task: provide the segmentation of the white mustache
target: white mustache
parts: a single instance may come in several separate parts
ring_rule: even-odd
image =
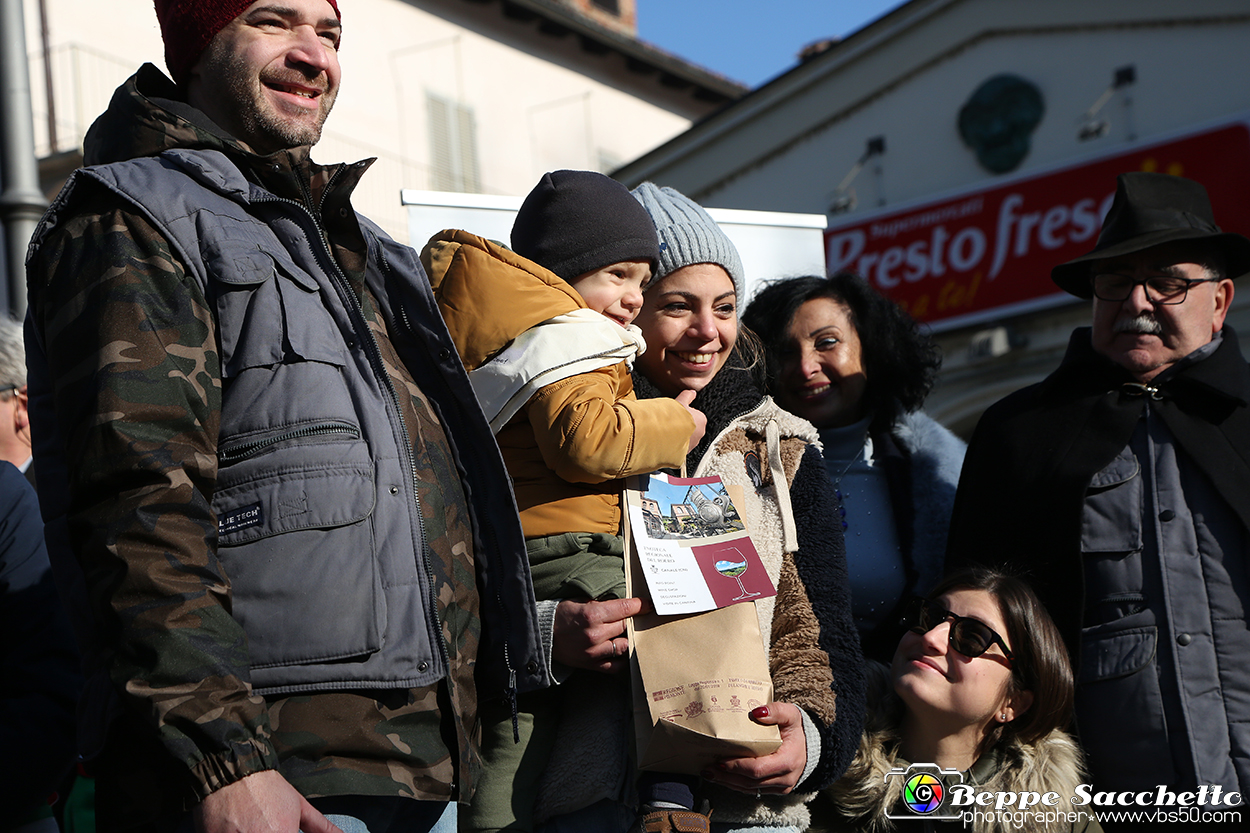
[[[1132,318],[1117,320],[1114,326],[1114,333],[1128,332],[1132,333],[1161,335],[1163,330],[1159,322],[1150,315],[1144,314]]]

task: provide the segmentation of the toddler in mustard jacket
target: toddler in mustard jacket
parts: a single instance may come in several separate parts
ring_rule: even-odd
[[[599,173],[558,170],[545,175],[524,201],[511,232],[512,250],[461,230],[436,234],[421,254],[443,315],[497,439],[514,486],[544,630],[548,633],[559,600],[597,600],[624,597],[623,542],[620,533],[623,477],[679,466],[703,434],[704,416],[677,399],[636,400],[628,368],[646,345],[633,322],[643,303],[642,291],[658,258],[658,239],[650,217],[624,186]],[[533,830],[533,800],[559,720],[559,689],[549,689],[520,696],[515,723],[510,703],[481,702],[483,771],[472,804],[461,816],[461,830]],[[561,682],[571,670],[553,666],[552,677]]]

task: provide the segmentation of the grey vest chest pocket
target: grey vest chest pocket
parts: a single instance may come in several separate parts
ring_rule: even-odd
[[[253,668],[264,668],[366,658],[380,649],[386,621],[386,606],[377,562],[374,523],[374,468],[365,442],[348,432],[283,438],[262,451],[221,469],[212,503],[218,519],[218,555],[232,584],[233,613],[248,635]]]
[[[206,262],[218,323],[223,377],[237,378],[244,370],[302,361],[312,361],[341,366],[346,362],[345,348],[339,329],[322,299],[315,279],[289,264],[279,265],[272,256],[255,248],[221,251]]]
[[[374,466],[348,386],[344,340],[313,279],[295,269],[282,267],[267,253],[254,249],[220,253],[210,264],[212,302],[218,319],[223,381],[223,401],[218,480],[212,503],[218,518],[218,554],[232,585],[233,614],[247,632],[253,668],[267,668],[365,658],[381,649],[386,611],[375,554],[373,514],[376,497]]]

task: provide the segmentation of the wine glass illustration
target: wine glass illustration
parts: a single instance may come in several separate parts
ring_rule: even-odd
[[[748,559],[736,548],[729,548],[742,559],[738,561],[725,559],[715,562],[714,567],[717,572],[723,576],[733,578],[737,581],[741,594],[732,601],[739,601],[761,595],[759,592],[748,591],[743,584],[741,577],[746,571],[749,565]]]

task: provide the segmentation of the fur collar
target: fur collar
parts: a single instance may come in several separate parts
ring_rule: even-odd
[[[902,703],[890,692],[884,697],[869,697],[881,704],[869,718],[855,759],[842,778],[825,792],[849,828],[870,833],[893,831],[897,827],[885,815],[886,810],[899,803],[903,779],[895,777],[886,782],[885,775],[895,768],[904,769],[910,764],[898,755]],[[1034,743],[1026,744],[1013,737],[1001,742],[975,763],[965,775],[965,782],[975,784],[978,791],[1058,793],[1058,806],[1042,809],[1066,813],[1080,810],[1071,804],[1076,788],[1085,778],[1082,754],[1074,739],[1063,730],[1056,730]],[[1016,833],[1019,829],[1009,823],[1001,824],[980,820],[972,828],[975,833]],[[1026,825],[1028,829],[1042,833],[1071,830],[1067,821],[1056,826]],[[871,686],[879,695],[882,679],[874,679]]]
[[[1025,745],[1014,739],[999,744],[965,773],[966,781],[977,785],[978,791],[1059,793],[1059,806],[1045,809],[1066,813],[1076,810],[1071,803],[1077,785],[1082,783],[1082,763],[1079,748],[1067,733],[1057,730],[1035,743]],[[884,776],[894,768],[907,768],[908,762],[899,757],[897,727],[888,730],[866,734],[856,758],[844,777],[826,792],[842,815],[858,829],[873,832],[895,830],[893,822],[885,816],[885,811],[899,802],[903,778],[893,778],[887,783]],[[973,827],[974,833],[1012,833],[1019,828],[979,820]],[[1070,825],[1065,822],[1057,827],[1030,826],[1031,831],[1070,830]]]
[[[947,546],[947,533],[966,447],[965,442],[921,411],[902,415],[890,434],[903,450],[910,469],[910,502],[904,511],[909,511],[910,566],[915,573],[915,582],[909,591],[922,596],[941,579]],[[888,651],[891,656],[898,639],[898,632],[892,628]]]

